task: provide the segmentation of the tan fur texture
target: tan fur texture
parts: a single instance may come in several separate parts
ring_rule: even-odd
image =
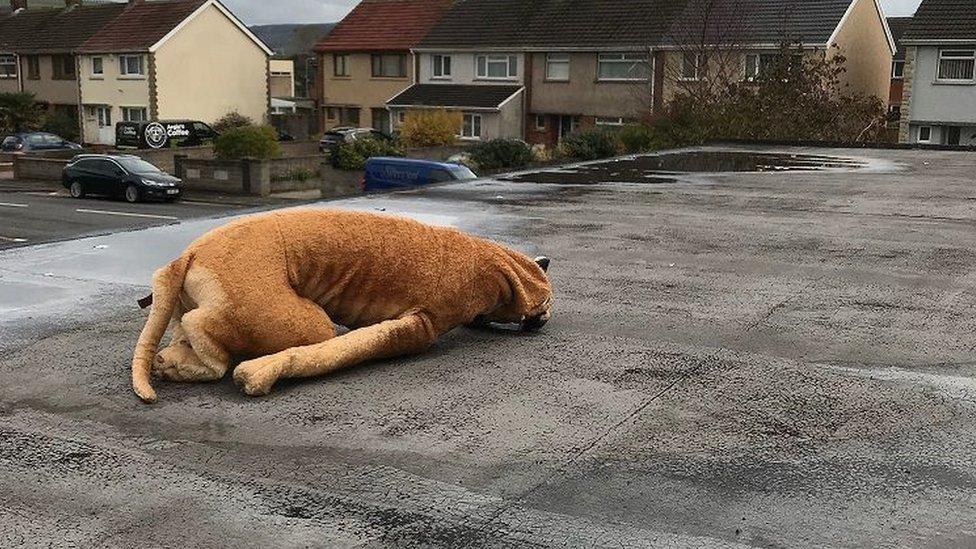
[[[235,367],[234,379],[248,395],[266,395],[279,378],[313,377],[367,361],[420,352],[449,330],[475,321],[544,323],[551,315],[552,289],[544,270],[532,259],[498,244],[451,229],[431,226],[407,219],[357,212],[310,209],[261,214],[236,221],[200,237],[177,259],[156,272],[153,278],[153,306],[133,354],[132,373],[134,392],[147,403],[157,399],[149,376],[180,382],[214,381],[223,377],[235,358],[249,359]],[[158,345],[170,323],[173,327],[172,343],[157,353]],[[351,331],[336,338],[335,324],[348,327]]]

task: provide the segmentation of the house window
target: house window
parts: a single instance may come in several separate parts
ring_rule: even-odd
[[[460,137],[467,139],[480,139],[482,134],[482,116],[479,114],[464,114],[462,128]]]
[[[17,70],[17,58],[13,55],[8,55],[0,55],[0,78],[16,78],[18,73]]]
[[[570,59],[568,54],[547,54],[546,59],[546,80],[551,81],[569,81],[570,77]]]
[[[402,78],[407,76],[407,56],[404,54],[376,54],[372,56],[372,76],[384,78]]]
[[[452,77],[452,60],[451,56],[445,55],[432,55],[432,62],[433,63],[432,74],[433,78],[442,78],[446,79]]]
[[[97,124],[99,128],[112,127],[111,107],[102,105],[97,106],[91,106],[87,107],[89,117],[97,120]]]
[[[705,62],[702,54],[690,52],[684,52],[682,57],[681,80],[694,81],[701,79],[704,75]]]
[[[598,61],[598,80],[607,81],[634,81],[649,80],[651,71],[646,54],[640,53],[610,53],[606,54],[599,54]]]
[[[27,70],[27,75],[28,79],[33,80],[40,80],[40,71],[39,56],[36,55],[26,56]]]
[[[145,76],[144,58],[140,55],[124,55],[119,57],[120,65],[120,75],[125,76]]]
[[[340,115],[339,113],[340,109],[336,107],[326,107],[326,116],[327,120],[337,120]]]
[[[505,79],[516,78],[518,75],[518,61],[517,56],[513,55],[476,55],[476,77],[484,79]]]
[[[146,107],[121,107],[123,121],[128,122],[142,122],[148,120],[147,111]]]
[[[970,81],[974,80],[974,69],[976,69],[976,50],[964,50],[947,49],[940,50],[938,79],[945,81]]]
[[[396,117],[397,125],[401,125],[405,123],[405,118],[406,112],[404,111],[399,111],[396,113]]]
[[[931,126],[919,126],[918,142],[923,143],[929,143],[931,140]]]
[[[892,79],[902,79],[904,75],[905,60],[894,60],[892,66]]]
[[[344,54],[333,54],[333,60],[334,76],[339,77],[346,77],[350,76],[348,68],[348,55]]]
[[[358,108],[347,107],[340,109],[340,114],[339,121],[340,125],[358,127],[360,124],[360,109]]]
[[[546,131],[546,115],[536,115],[535,120],[535,129],[538,131]]]
[[[75,77],[75,61],[73,56],[69,55],[54,55],[52,58],[52,77],[56,80],[73,80]]]
[[[597,117],[595,121],[596,126],[607,127],[620,127],[625,124],[625,120],[620,117],[612,117],[608,118],[604,117]]]
[[[94,76],[103,76],[104,74],[103,57],[91,57],[91,74]]]

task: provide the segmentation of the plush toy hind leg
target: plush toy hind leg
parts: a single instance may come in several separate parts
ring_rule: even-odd
[[[196,309],[183,315],[179,322],[175,322],[173,339],[171,343],[157,355],[153,367],[153,372],[158,378],[179,382],[202,382],[220,380],[229,368],[230,357],[220,338],[219,327],[224,324],[219,321],[219,316],[213,311],[205,309]]]
[[[234,380],[248,395],[257,396],[267,394],[278,379],[312,377],[321,375],[371,360],[393,357],[423,351],[436,340],[437,335],[430,321],[420,313],[394,320],[386,321],[369,327],[361,328],[319,344],[293,348],[271,355],[241,363],[234,371]]]

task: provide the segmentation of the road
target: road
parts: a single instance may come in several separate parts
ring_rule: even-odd
[[[158,202],[130,204],[123,201],[102,198],[72,199],[63,189],[44,183],[19,183],[8,180],[0,183],[0,249],[16,247],[80,237],[175,223],[194,218],[222,215],[253,207],[280,202],[237,199],[205,195],[193,197],[173,203]]]
[[[870,168],[854,172],[725,174],[654,184],[538,185],[483,181],[321,204],[407,215],[468,230],[553,259],[554,317],[538,335],[509,335],[457,329],[422,356],[380,362],[320,379],[282,384],[266,399],[245,398],[229,380],[205,385],[158,384],[159,404],[144,406],[129,391],[128,360],[145,316],[134,304],[146,292],[150,273],[201,232],[227,221],[214,217],[0,253],[0,546],[303,547],[969,547],[976,545],[976,197],[971,153],[821,150],[823,154],[868,157]]]

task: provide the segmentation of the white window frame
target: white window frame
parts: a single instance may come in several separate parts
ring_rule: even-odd
[[[463,113],[462,124],[458,138],[466,140],[480,140],[483,133],[483,115],[476,113]],[[477,131],[475,131],[475,120],[477,120]],[[470,119],[470,126],[468,120]]]
[[[406,111],[401,110],[396,112],[395,120],[397,125],[402,125],[405,123],[405,119]]]
[[[103,105],[93,105],[89,106],[88,105],[89,117],[95,121],[98,128],[112,127],[112,110],[111,106]]]
[[[570,55],[561,53],[548,53],[546,56],[546,67],[545,80],[551,82],[570,82]],[[553,76],[552,70],[554,66],[565,66],[565,76]]]
[[[17,79],[19,74],[18,59],[15,54],[0,54],[0,67],[4,68],[2,72],[0,72],[0,78],[5,79]]]
[[[547,131],[547,115],[535,115],[535,127],[536,131]]]
[[[932,126],[920,126],[918,130],[918,143],[931,143],[932,131]],[[928,131],[928,137],[925,139],[922,138],[922,131],[923,129]]]
[[[598,54],[597,72],[597,80],[601,82],[645,82],[651,80],[653,73],[653,60],[649,58],[648,54],[643,52],[622,52],[620,53],[602,53]],[[604,77],[602,68],[607,65],[627,65],[631,68],[626,72],[633,74],[635,68],[641,65],[646,66],[647,76],[615,77]]]
[[[432,79],[437,79],[450,80],[452,76],[453,60],[451,55],[441,54],[435,54],[431,56],[431,71]]]
[[[938,82],[963,83],[971,83],[976,81],[976,48],[972,49],[960,48],[942,48],[939,52],[939,56],[936,76]],[[962,61],[971,61],[970,77],[966,78],[942,78],[942,63],[947,60]]]
[[[684,81],[700,81],[703,77],[703,62],[704,54],[693,52],[682,52],[681,65],[681,71],[679,80]],[[689,67],[689,60],[693,58],[693,62],[692,71],[686,71]]]
[[[332,57],[333,63],[333,69],[332,73],[333,77],[342,78],[346,78],[350,77],[348,62],[348,54],[342,53],[334,53]]]
[[[137,122],[148,121],[148,108],[143,106],[125,106],[121,107],[122,119],[125,122]],[[141,112],[141,117],[132,117],[132,112]]]
[[[628,122],[622,117],[596,117],[595,121],[595,125],[601,127],[620,127],[624,126]]]
[[[483,80],[509,80],[518,78],[518,56],[509,54],[479,54],[475,56],[475,72],[476,78]],[[493,65],[500,65],[505,64],[505,76],[490,76],[491,71],[490,68]]]
[[[146,75],[145,60],[145,56],[140,54],[135,55],[129,54],[131,55],[119,55],[119,73],[122,78],[144,78]],[[130,72],[129,61],[134,59],[138,59],[138,72]]]
[[[893,60],[892,65],[892,74],[891,78],[895,80],[900,80],[904,78],[904,74],[905,60]],[[898,71],[899,66],[902,70]]]
[[[95,56],[90,58],[91,77],[97,79],[104,78],[104,58],[100,56]],[[98,62],[98,66],[96,71],[96,61]]]

